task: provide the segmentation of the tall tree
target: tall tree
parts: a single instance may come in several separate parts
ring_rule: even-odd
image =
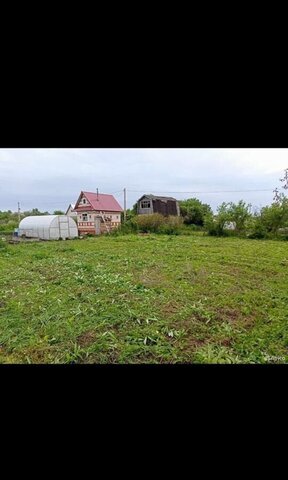
[[[195,198],[189,198],[191,199],[184,200],[179,202],[181,216],[184,218],[184,224],[193,224],[203,226],[204,222],[205,216],[212,214],[212,209],[208,204],[202,203],[199,199]]]

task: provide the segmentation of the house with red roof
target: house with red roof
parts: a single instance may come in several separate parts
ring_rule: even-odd
[[[121,224],[121,214],[123,210],[121,206],[113,196],[109,194],[100,194],[97,189],[97,193],[81,191],[80,195],[74,207],[73,211],[77,213],[77,221],[79,234],[89,234],[98,235],[102,233],[108,233],[112,230],[119,227]]]

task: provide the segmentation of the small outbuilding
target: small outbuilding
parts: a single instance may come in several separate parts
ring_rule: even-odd
[[[71,217],[64,215],[44,215],[42,216],[30,216],[25,218],[20,222],[19,227],[18,236],[20,237],[24,236],[28,238],[37,238],[47,240],[72,239],[78,237],[78,230],[76,222]]]
[[[76,213],[74,209],[76,205],[71,203],[68,208],[65,214],[66,215],[71,217],[75,219],[76,221],[77,217],[77,211]]]
[[[158,213],[168,217],[170,215],[175,216],[180,216],[180,209],[178,201],[172,197],[167,197],[151,195],[146,194],[141,197],[137,202],[137,211],[138,215],[143,214],[149,214]]]
[[[225,222],[224,227],[224,229],[231,230],[235,230],[236,228],[236,223],[234,222]]]

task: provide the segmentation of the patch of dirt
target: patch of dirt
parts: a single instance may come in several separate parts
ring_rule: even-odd
[[[32,364],[36,364],[45,363],[47,348],[42,349],[37,347],[33,348],[25,349],[21,354],[22,357],[26,364],[27,360],[27,356],[29,358]]]
[[[255,324],[255,318],[252,314],[248,315],[236,310],[227,308],[222,308],[224,309],[219,309],[216,313],[215,319],[220,323],[223,322],[227,322],[233,326],[235,326],[246,329],[252,329]]]
[[[195,323],[195,318],[188,318],[173,322],[171,325],[171,330],[175,329],[176,330],[184,330],[185,332],[183,336],[180,341],[182,345],[185,345],[186,350],[186,346],[196,348],[203,345],[210,340],[208,333],[206,339],[197,338],[197,327]],[[177,336],[175,339],[177,340]]]
[[[80,335],[77,338],[77,342],[79,346],[84,347],[88,346],[94,343],[96,335],[94,331],[89,330],[85,332],[84,332]]]
[[[84,364],[118,364],[119,362],[119,352],[116,350],[112,350],[114,351],[105,352],[105,359],[103,362],[103,354],[101,357],[99,354],[93,353],[86,357],[77,361],[77,363]]]
[[[0,354],[4,356],[10,357],[12,353],[9,348],[5,343],[2,343],[0,346]]]
[[[244,326],[246,328],[253,326],[255,322],[255,318],[251,315],[245,315],[239,311],[234,309],[228,308],[222,308],[224,309],[219,309],[216,313],[216,320],[221,321],[226,321],[232,324],[236,323],[240,326]]]
[[[171,301],[170,301],[163,306],[162,311],[166,316],[172,315],[178,312],[181,307],[175,302]]]
[[[204,339],[206,340],[196,338],[192,336],[188,335],[186,339],[186,349],[188,346],[189,350],[190,348],[194,349],[202,346],[206,344],[209,340],[209,338]]]
[[[184,318],[177,320],[173,321],[169,327],[169,328],[177,330],[184,329],[187,333],[187,334],[192,332],[193,333],[194,328],[195,330],[195,319],[197,322],[196,315],[195,317],[194,313],[192,317]]]
[[[114,351],[109,352],[108,357],[108,363],[118,363],[119,359],[119,352],[116,350],[112,350]]]
[[[242,317],[241,322],[242,325],[246,328],[253,327],[255,323],[255,318],[251,316],[244,316],[246,317]]]
[[[215,319],[220,321],[223,320],[233,323],[237,321],[241,321],[242,319],[242,314],[237,310],[229,308],[222,308],[218,310],[217,310]]]
[[[151,363],[154,359],[155,363],[161,363],[157,357],[154,353],[148,350],[147,351],[139,353],[135,353],[134,355],[134,359],[133,363],[145,363],[145,360],[147,363]],[[129,363],[131,363],[130,361]]]
[[[227,339],[220,340],[219,343],[222,346],[227,347],[231,346],[232,342],[232,339],[230,338],[225,338]]]

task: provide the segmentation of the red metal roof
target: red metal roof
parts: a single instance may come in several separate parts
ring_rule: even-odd
[[[123,210],[122,208],[113,196],[108,194],[99,194],[91,192],[81,192],[80,196],[75,206],[74,210],[78,211],[82,211],[89,210],[89,205],[83,205],[79,206],[79,202],[83,194],[88,201],[91,205],[94,210],[101,211],[118,212],[122,212]]]

